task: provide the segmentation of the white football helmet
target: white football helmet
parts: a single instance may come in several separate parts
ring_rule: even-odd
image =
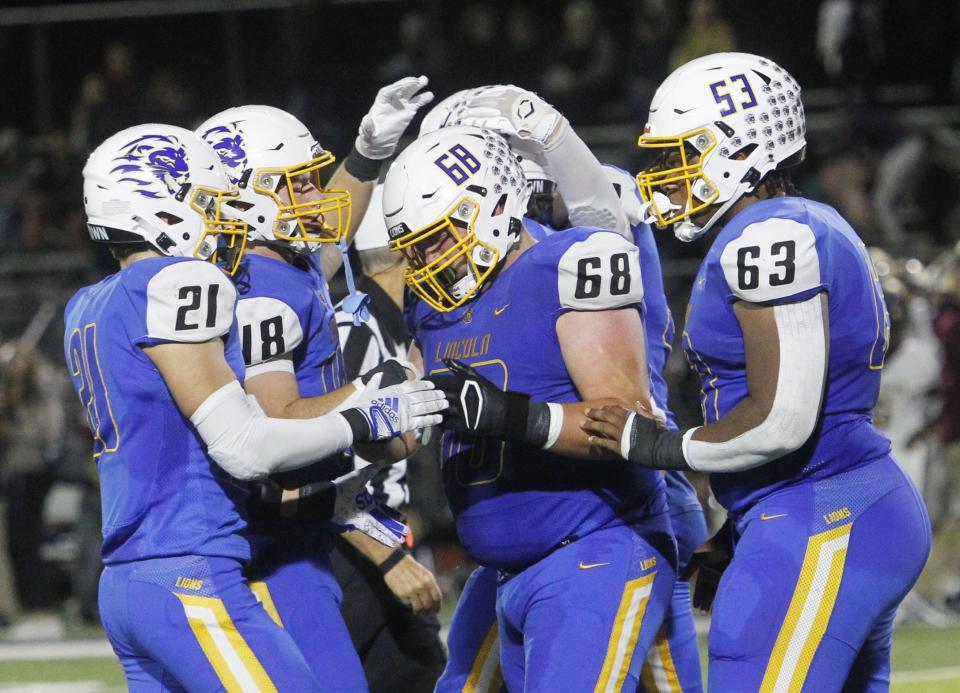
[[[556,187],[556,179],[549,171],[546,161],[541,152],[532,143],[522,140],[509,141],[512,150],[519,158],[521,168],[531,186],[531,207],[528,211],[528,216],[547,223],[552,222],[552,200]],[[470,99],[474,96],[499,85],[489,85],[476,88],[461,90],[452,94],[434,106],[425,116],[420,127],[420,135],[431,133],[443,128],[460,125],[460,118],[468,112]]]
[[[227,202],[238,199],[215,151],[189,130],[166,124],[145,124],[123,130],[106,139],[89,157],[83,170],[84,186],[84,204],[91,239],[102,242],[124,244],[146,241],[164,255],[190,257],[219,262],[228,273],[233,274],[237,269],[246,243],[247,225],[224,217]]]
[[[502,136],[488,130],[467,126],[445,128],[422,136],[406,148],[390,167],[385,180],[383,196],[384,218],[392,249],[403,252],[410,264],[404,278],[414,293],[438,311],[447,312],[460,306],[474,296],[519,238],[530,192],[530,188],[515,156]]]
[[[217,151],[231,180],[238,186],[241,204],[233,206],[232,213],[250,225],[250,239],[268,242],[280,241],[301,252],[313,250],[315,243],[339,241],[350,225],[351,201],[349,191],[323,188],[320,181],[319,170],[335,161],[335,157],[319,145],[304,124],[287,112],[269,106],[249,105],[228,109],[210,118],[197,128],[196,133]],[[286,200],[281,197],[282,190],[286,192]]]
[[[649,119],[638,142],[639,147],[661,151],[657,162],[637,175],[641,195],[657,225],[662,228],[673,224],[676,237],[689,242],[704,233],[742,196],[752,192],[767,172],[801,163],[805,150],[805,121],[799,85],[787,72],[770,60],[747,53],[719,53],[692,60],[674,71],[659,87],[651,104]],[[671,204],[662,186],[685,186],[685,204]],[[716,207],[705,223],[695,224],[690,217],[711,207]]]

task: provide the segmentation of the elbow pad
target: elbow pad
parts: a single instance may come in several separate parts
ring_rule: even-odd
[[[778,333],[780,354],[778,378],[773,407],[762,423],[730,440],[722,442],[693,441],[692,435],[696,428],[686,431],[683,440],[683,454],[691,469],[705,473],[732,472],[746,470],[765,464],[799,449],[814,431],[819,415],[827,364],[821,301],[819,294],[803,302],[774,306],[774,312]]]
[[[344,450],[352,444],[352,429],[342,415],[330,414],[311,419],[295,420],[278,419],[267,417],[252,396],[246,395],[238,381],[232,381],[210,395],[190,417],[211,458],[233,477],[245,481],[261,479],[270,474],[301,467]]]

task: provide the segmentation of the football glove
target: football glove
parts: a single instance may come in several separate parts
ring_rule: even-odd
[[[568,127],[568,121],[556,109],[533,92],[511,85],[498,85],[473,91],[463,108],[456,113],[456,123],[486,128],[508,137],[514,137],[531,141],[543,148],[548,149],[562,139],[562,134]]]
[[[382,374],[379,387],[386,387],[403,383],[417,375],[416,367],[408,361],[397,358],[390,358],[364,373],[353,383],[359,390],[368,385],[377,374]]]
[[[409,531],[401,515],[389,507],[378,502],[368,490],[366,485],[379,469],[374,465],[369,465],[362,469],[353,471],[332,482],[311,485],[301,489],[301,506],[304,510],[309,509],[316,511],[317,507],[330,507],[330,495],[334,496],[330,510],[329,521],[343,531],[358,530],[387,546],[396,548],[401,545]],[[311,504],[303,503],[308,496],[313,496],[320,502]]]
[[[404,78],[379,90],[369,112],[361,120],[358,136],[355,141],[355,149],[363,157],[374,160],[382,160],[392,156],[402,135],[417,112],[421,107],[433,100],[434,96],[430,91],[418,93],[429,82],[426,76]]]
[[[692,597],[693,606],[705,613],[710,611],[719,586],[720,580],[724,571],[731,561],[733,556],[732,523],[728,519],[717,533],[707,542],[711,549],[694,553],[684,571],[679,578],[683,580],[688,580],[696,573],[696,581]]]
[[[367,443],[387,440],[411,431],[415,431],[441,423],[442,419],[440,412],[446,409],[448,405],[444,392],[435,388],[432,382],[424,380],[414,380],[365,393],[350,407],[339,412],[347,421],[353,433],[353,443]],[[383,376],[375,375],[374,383]]]
[[[454,359],[443,359],[450,374],[437,374],[425,377],[447,396],[449,407],[443,421],[444,427],[457,432],[495,438],[510,442],[521,442],[541,446],[546,445],[550,432],[551,411],[546,403],[530,403],[529,396],[523,393],[502,390],[472,367]]]

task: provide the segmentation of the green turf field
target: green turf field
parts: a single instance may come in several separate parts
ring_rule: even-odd
[[[893,691],[905,693],[960,693],[960,627],[940,630],[906,626],[898,629],[895,635],[893,658]],[[121,691],[125,689],[122,673],[116,661],[111,658],[93,658],[56,661],[14,661],[0,662],[0,691],[33,691],[37,693],[101,693],[107,691]]]

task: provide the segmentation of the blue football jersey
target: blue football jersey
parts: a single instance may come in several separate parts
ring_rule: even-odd
[[[341,387],[346,383],[345,372],[333,307],[325,279],[312,257],[299,258],[302,268],[282,260],[248,253],[235,280],[238,296],[236,313],[248,378],[281,366],[291,370],[296,376],[301,397],[320,396]]]
[[[427,373],[444,372],[443,358],[462,359],[500,387],[529,394],[534,401],[563,403],[581,400],[564,362],[556,332],[557,318],[571,310],[603,310],[632,306],[640,310],[642,291],[637,247],[615,233],[592,229],[576,228],[549,236],[532,246],[471,302],[449,313],[438,313],[420,301],[408,305],[408,323],[419,346]],[[449,503],[454,513],[461,542],[478,563],[508,570],[537,560],[572,535],[583,536],[602,527],[634,523],[666,511],[662,477],[657,473],[619,460],[593,461],[566,458],[534,447],[446,432],[442,442],[443,475]]]
[[[103,560],[105,564],[191,554],[248,560],[251,548],[241,534],[245,526],[242,509],[247,493],[244,486],[234,480],[211,459],[192,425],[180,412],[157,368],[142,348],[169,342],[198,343],[222,337],[227,361],[241,382],[244,370],[234,319],[235,289],[226,276],[212,264],[192,259],[164,257],[141,260],[93,285],[82,289],[66,304],[64,346],[68,369],[74,386],[86,410],[94,440],[93,453],[99,470],[102,504]]]
[[[278,369],[292,372],[296,379],[300,397],[321,396],[346,384],[344,365],[333,308],[325,278],[312,257],[298,257],[296,266],[283,260],[255,254],[247,254],[235,279],[238,295],[236,314],[247,378]],[[250,533],[256,548],[267,541],[306,527],[303,521],[277,515],[275,506],[280,498],[271,498],[266,507],[261,507],[261,499],[256,495],[250,499]],[[343,454],[337,454],[314,465],[284,473],[281,482],[286,486],[295,486],[323,479],[332,479],[352,470],[351,460]],[[324,529],[327,523],[319,521],[311,528]]]
[[[732,513],[742,513],[760,498],[799,479],[820,479],[888,454],[891,443],[872,425],[871,412],[876,403],[890,324],[882,292],[865,247],[850,225],[832,207],[800,198],[786,197],[757,202],[738,214],[717,235],[698,272],[691,296],[682,342],[689,360],[701,377],[703,419],[710,424],[725,415],[748,394],[743,339],[732,305],[739,300],[770,305],[800,301],[824,291],[828,294],[829,357],[820,424],[808,442],[798,451],[755,469],[710,477],[716,498]]]

